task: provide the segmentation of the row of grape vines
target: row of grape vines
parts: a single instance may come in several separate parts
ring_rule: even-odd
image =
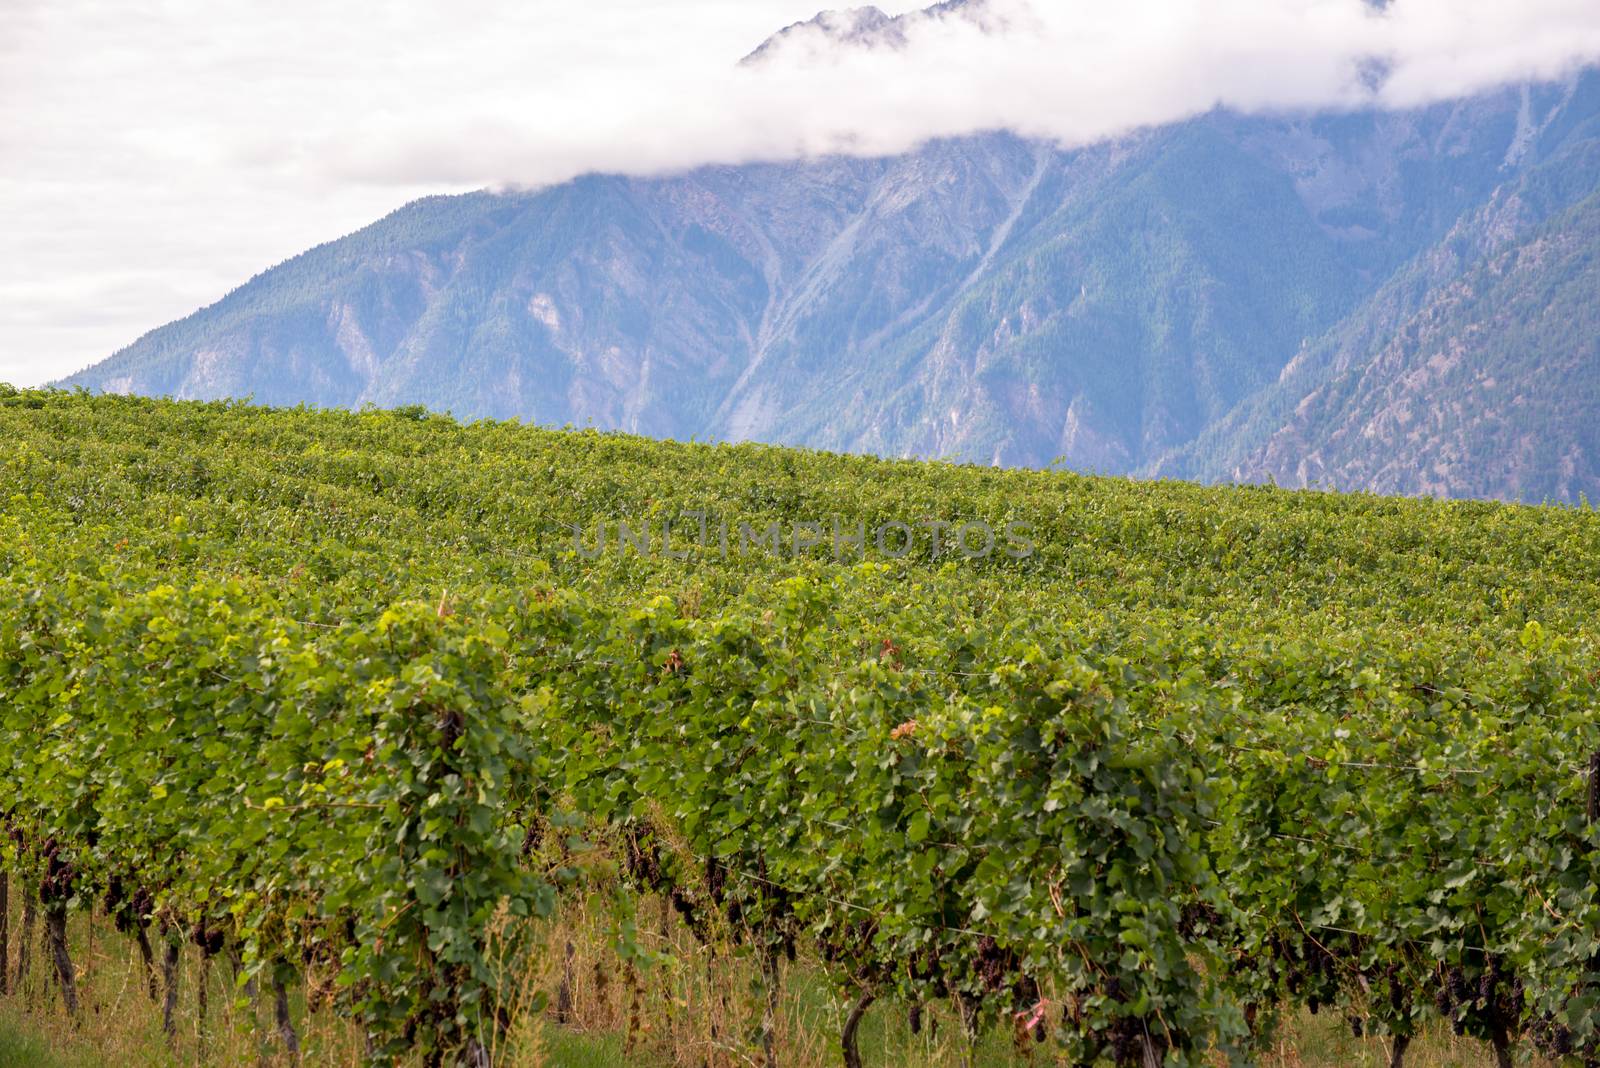
[[[1327,1009],[1388,1040],[1395,1062],[1431,1020],[1484,1040],[1506,1064],[1518,1047],[1600,1064],[1600,850],[1592,565],[1600,561],[1600,530],[1590,513],[1152,485],[753,449],[685,446],[390,413],[311,413],[34,393],[0,393],[0,604],[0,793],[6,874],[41,918],[64,998],[74,999],[65,921],[74,909],[105,908],[145,951],[159,1005],[180,945],[233,963],[242,996],[275,996],[314,973],[337,977],[329,998],[362,1024],[372,1062],[485,1063],[508,1024],[503,917],[529,917],[511,954],[540,954],[539,924],[569,892],[610,891],[624,960],[645,960],[627,917],[644,894],[666,896],[694,931],[726,930],[757,953],[775,984],[782,956],[813,952],[856,1005],[840,1043],[855,1064],[854,1028],[873,1002],[954,999],[974,1029],[1005,1019],[1066,1064],[1197,1064],[1214,1053],[1247,1064],[1287,1011]],[[619,553],[589,559],[562,541],[565,527],[698,509],[746,518],[1030,522],[1040,551],[1026,559],[665,556]],[[599,867],[570,862],[577,848],[606,857]]]

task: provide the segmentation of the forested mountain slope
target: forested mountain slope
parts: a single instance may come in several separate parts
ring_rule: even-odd
[[[1195,440],[1154,465],[1159,473],[1214,480],[1244,479],[1412,494],[1494,496],[1534,501],[1592,499],[1600,485],[1594,431],[1600,416],[1593,387],[1600,370],[1596,310],[1600,281],[1594,265],[1600,249],[1600,126],[1591,103],[1571,109],[1572,128],[1556,130],[1547,154],[1498,188],[1485,205],[1464,215],[1446,238],[1399,272],[1358,310],[1292,360],[1279,381],[1251,398]],[[1579,92],[1594,95],[1600,87],[1586,80]]]

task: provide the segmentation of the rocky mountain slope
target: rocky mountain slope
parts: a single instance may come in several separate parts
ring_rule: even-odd
[[[903,157],[715,167],[660,179],[592,176],[536,192],[430,198],[261,274],[216,304],[156,331],[66,383],[103,390],[325,405],[422,403],[466,417],[516,417],[682,438],[748,439],[981,462],[1391,489],[1402,492],[1572,498],[1600,473],[1587,437],[1600,409],[1560,383],[1593,357],[1537,297],[1554,285],[1570,303],[1600,296],[1583,257],[1597,253],[1580,204],[1600,187],[1600,74],[1563,84],[1521,87],[1412,112],[1253,118],[1222,112],[1073,151],[998,134],[935,142]],[[893,34],[895,20],[855,13],[828,32]],[[1486,448],[1522,458],[1488,464]]]
[[[1405,495],[1502,496],[1527,500],[1600,500],[1600,254],[1600,195],[1595,195],[1427,294],[1423,303],[1369,357],[1331,375],[1309,391],[1226,471],[1232,479],[1271,480],[1283,485],[1367,489]]]
[[[1600,497],[1600,453],[1595,450],[1600,398],[1600,276],[1595,265],[1600,255],[1600,81],[1591,76],[1579,82],[1535,137],[1524,137],[1528,158],[1507,158],[1507,176],[1484,204],[1463,214],[1445,238],[1408,263],[1332,331],[1311,343],[1286,366],[1279,379],[1152,467],[1160,474],[1209,480],[1246,480],[1398,493],[1569,501]]]

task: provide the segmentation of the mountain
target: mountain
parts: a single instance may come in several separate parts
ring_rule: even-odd
[[[823,11],[811,19],[790,25],[769,38],[740,61],[742,65],[751,66],[767,61],[781,49],[807,43],[824,48],[900,48],[906,46],[908,35],[918,23],[935,22],[953,18],[963,19],[982,27],[988,27],[995,19],[987,0],[945,0],[928,8],[891,16],[873,6],[834,11]]]
[[[156,331],[65,383],[90,389],[329,406],[425,404],[461,415],[616,428],[662,437],[767,441],[888,454],[1206,479],[1247,479],[1450,495],[1574,499],[1600,476],[1591,436],[1600,408],[1569,380],[1594,365],[1583,336],[1565,329],[1595,297],[1586,199],[1600,190],[1600,75],[1591,72],[1562,84],[1521,86],[1414,111],[1249,117],[1222,111],[1072,151],[999,133],[937,141],[901,157],[715,167],[655,179],[594,175],[540,191],[429,198],[261,274],[214,305]],[[905,20],[864,9],[781,31],[768,50],[803,30],[839,38],[841,47],[894,47]],[[981,2],[940,5],[917,18],[984,17]]]
[[[1282,485],[1367,489],[1402,495],[1504,496],[1527,500],[1600,500],[1600,244],[1600,195],[1594,195],[1445,284],[1430,290],[1419,308],[1365,360],[1325,376],[1233,462],[1214,460],[1201,471],[1240,480],[1272,480]]]
[[[769,38],[739,62],[744,66],[756,65],[769,59],[776,51],[795,40],[809,36],[829,45],[861,46],[869,48],[900,47],[906,43],[903,17],[891,17],[876,7],[868,6],[840,11],[824,11],[809,20],[792,24]]]
[[[1153,466],[1158,474],[1211,481],[1240,480],[1417,495],[1502,497],[1530,501],[1600,499],[1600,269],[1600,192],[1600,79],[1589,76],[1574,85],[1543,127],[1532,131],[1525,122],[1505,165],[1511,174],[1482,205],[1463,214],[1444,239],[1407,264],[1332,331],[1309,345],[1286,366],[1280,379]]]

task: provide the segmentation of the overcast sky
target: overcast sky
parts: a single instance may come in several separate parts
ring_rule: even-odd
[[[37,385],[105,357],[146,331],[208,303],[273,263],[356,228],[416,196],[496,185],[540,185],[592,169],[648,173],[696,165],[832,151],[897,152],[926,138],[997,127],[1077,144],[1225,105],[1255,111],[1412,106],[1517,81],[1559,77],[1600,57],[1600,0],[1394,0],[1382,14],[1360,0],[994,0],[985,28],[954,21],[916,25],[898,53],[841,53],[802,33],[756,70],[735,63],[777,28],[815,14],[819,0],[379,0],[359,4],[324,0],[0,0],[0,381]],[[1369,72],[1380,66],[1390,73],[1375,89]],[[892,15],[921,5],[880,3]]]

